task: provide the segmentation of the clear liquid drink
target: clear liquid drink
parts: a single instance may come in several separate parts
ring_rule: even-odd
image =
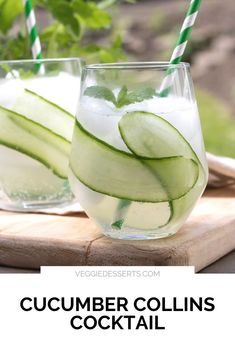
[[[80,103],[73,137],[70,161],[70,182],[73,191],[86,211],[100,226],[105,234],[114,238],[135,239],[152,239],[175,234],[185,221],[205,188],[207,181],[207,167],[198,111],[193,92],[188,66],[185,64],[175,65],[174,81],[168,96],[162,97],[158,90],[170,65],[157,63],[141,64],[125,64],[88,66],[85,72]]]
[[[5,209],[22,210],[35,210],[60,206],[70,202],[75,198],[68,183],[68,163],[76,110],[78,101],[80,83],[81,63],[76,59],[43,60],[40,65],[44,67],[44,74],[38,68],[38,62],[32,61],[17,61],[0,63],[0,166],[0,207]]]

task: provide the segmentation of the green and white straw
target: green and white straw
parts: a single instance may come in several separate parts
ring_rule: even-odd
[[[187,45],[190,34],[194,25],[200,8],[201,2],[203,0],[191,0],[186,16],[177,41],[176,46],[174,50],[170,60],[170,64],[174,65],[175,64],[179,64],[181,61]],[[165,78],[161,86],[160,91],[160,95],[163,96],[167,96],[169,93],[173,81],[174,71],[173,69],[169,69]]]
[[[30,40],[32,54],[34,59],[38,59],[39,60],[43,58],[42,54],[41,45],[39,37],[35,14],[34,11],[31,0],[23,0],[24,9],[26,21],[27,28]],[[39,67],[39,71],[40,73],[44,73],[44,66],[41,64]]]
[[[189,6],[186,16],[177,41],[176,46],[174,50],[170,60],[170,64],[174,65],[175,64],[179,64],[181,61],[187,45],[189,37],[191,33],[193,26],[194,25],[199,11],[202,0],[191,0]],[[112,226],[117,229],[121,229],[123,224],[125,220],[125,216],[132,201],[126,200],[121,200],[117,206],[116,215],[116,219]],[[175,74],[174,68],[167,69],[166,75],[164,79],[160,88],[160,96],[165,97],[169,95],[172,85],[174,78],[174,72]]]

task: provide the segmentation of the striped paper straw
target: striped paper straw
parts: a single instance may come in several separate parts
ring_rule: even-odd
[[[190,35],[194,24],[196,20],[199,10],[201,4],[201,0],[191,0],[183,25],[181,29],[179,37],[177,41],[176,46],[171,57],[170,62],[171,65],[178,64],[181,62],[183,54],[184,54],[188,41]],[[169,69],[165,78],[161,86],[160,91],[160,95],[163,97],[168,95],[170,91],[172,85],[174,73],[174,69]]]
[[[189,37],[198,14],[201,3],[201,0],[191,0],[182,28],[170,61],[170,64],[174,65],[175,64],[179,64],[181,61],[187,45]],[[116,220],[111,226],[116,229],[121,229],[124,222],[126,213],[132,201],[124,200],[120,200],[117,209],[117,211],[115,216]],[[174,69],[167,69],[167,73],[162,83],[160,90],[160,97],[166,97],[169,93],[171,89],[173,81],[174,75]]]
[[[39,37],[38,32],[35,15],[32,4],[31,0],[23,0],[24,9],[26,21],[27,28],[30,39],[31,47],[32,54],[34,59],[38,59],[38,60],[43,58],[42,54],[41,45]],[[45,71],[44,65],[40,64],[39,67],[39,72],[43,74]]]

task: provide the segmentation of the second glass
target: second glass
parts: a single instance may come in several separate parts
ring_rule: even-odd
[[[71,191],[68,180],[68,163],[72,136],[79,95],[82,63],[79,59],[68,59],[29,60],[17,61],[8,61],[0,62],[0,208],[20,211],[25,210],[41,210],[41,209],[61,206],[71,202],[74,197]]]
[[[85,68],[82,80],[81,97],[73,136],[70,163],[70,182],[73,191],[89,216],[99,224],[106,235],[116,238],[129,239],[153,239],[175,234],[185,221],[206,186],[208,173],[198,111],[188,64],[171,65],[167,63],[156,63],[138,63],[91,65]],[[169,89],[163,89],[166,81],[171,83]]]

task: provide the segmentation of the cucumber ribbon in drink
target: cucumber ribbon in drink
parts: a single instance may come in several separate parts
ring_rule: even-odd
[[[0,173],[3,191],[11,200],[15,200],[20,206],[24,201],[27,208],[34,203],[36,207],[40,205],[47,207],[47,203],[52,205],[58,202],[67,202],[73,200],[73,195],[69,187],[68,178],[68,164],[75,118],[72,114],[60,106],[40,95],[26,88],[19,82],[10,83],[9,88],[3,93],[0,108],[0,142],[2,167]],[[40,88],[42,86],[40,80],[44,83],[43,79],[39,79],[30,81],[31,85]],[[9,91],[15,89],[15,95]]]
[[[0,138],[0,144],[25,154],[39,161],[53,171],[59,177],[66,179],[68,175],[68,158],[70,150],[74,120],[73,116],[58,106],[29,90],[25,90],[23,95],[19,99],[12,110],[0,106],[0,117],[1,121]]]
[[[129,152],[121,150],[99,138],[86,129],[80,122],[76,121],[73,142],[70,164],[73,173],[80,182],[94,192],[120,200],[115,212],[112,224],[112,228],[121,229],[123,225],[129,227],[145,229],[145,216],[148,218],[146,229],[166,226],[172,219],[181,216],[176,212],[191,206],[193,195],[189,201],[184,199],[193,189],[202,173],[201,163],[190,145],[180,132],[170,123],[159,115],[144,111],[131,111],[123,114],[119,119],[118,127],[121,138]],[[124,106],[154,98],[156,94],[152,88],[129,92],[126,87],[122,88],[116,96],[106,87],[93,86],[86,89],[84,95],[111,102],[118,109]],[[137,213],[141,215],[141,209],[143,219],[138,220]],[[159,219],[156,221],[156,213]],[[174,206],[177,201],[177,208]]]

